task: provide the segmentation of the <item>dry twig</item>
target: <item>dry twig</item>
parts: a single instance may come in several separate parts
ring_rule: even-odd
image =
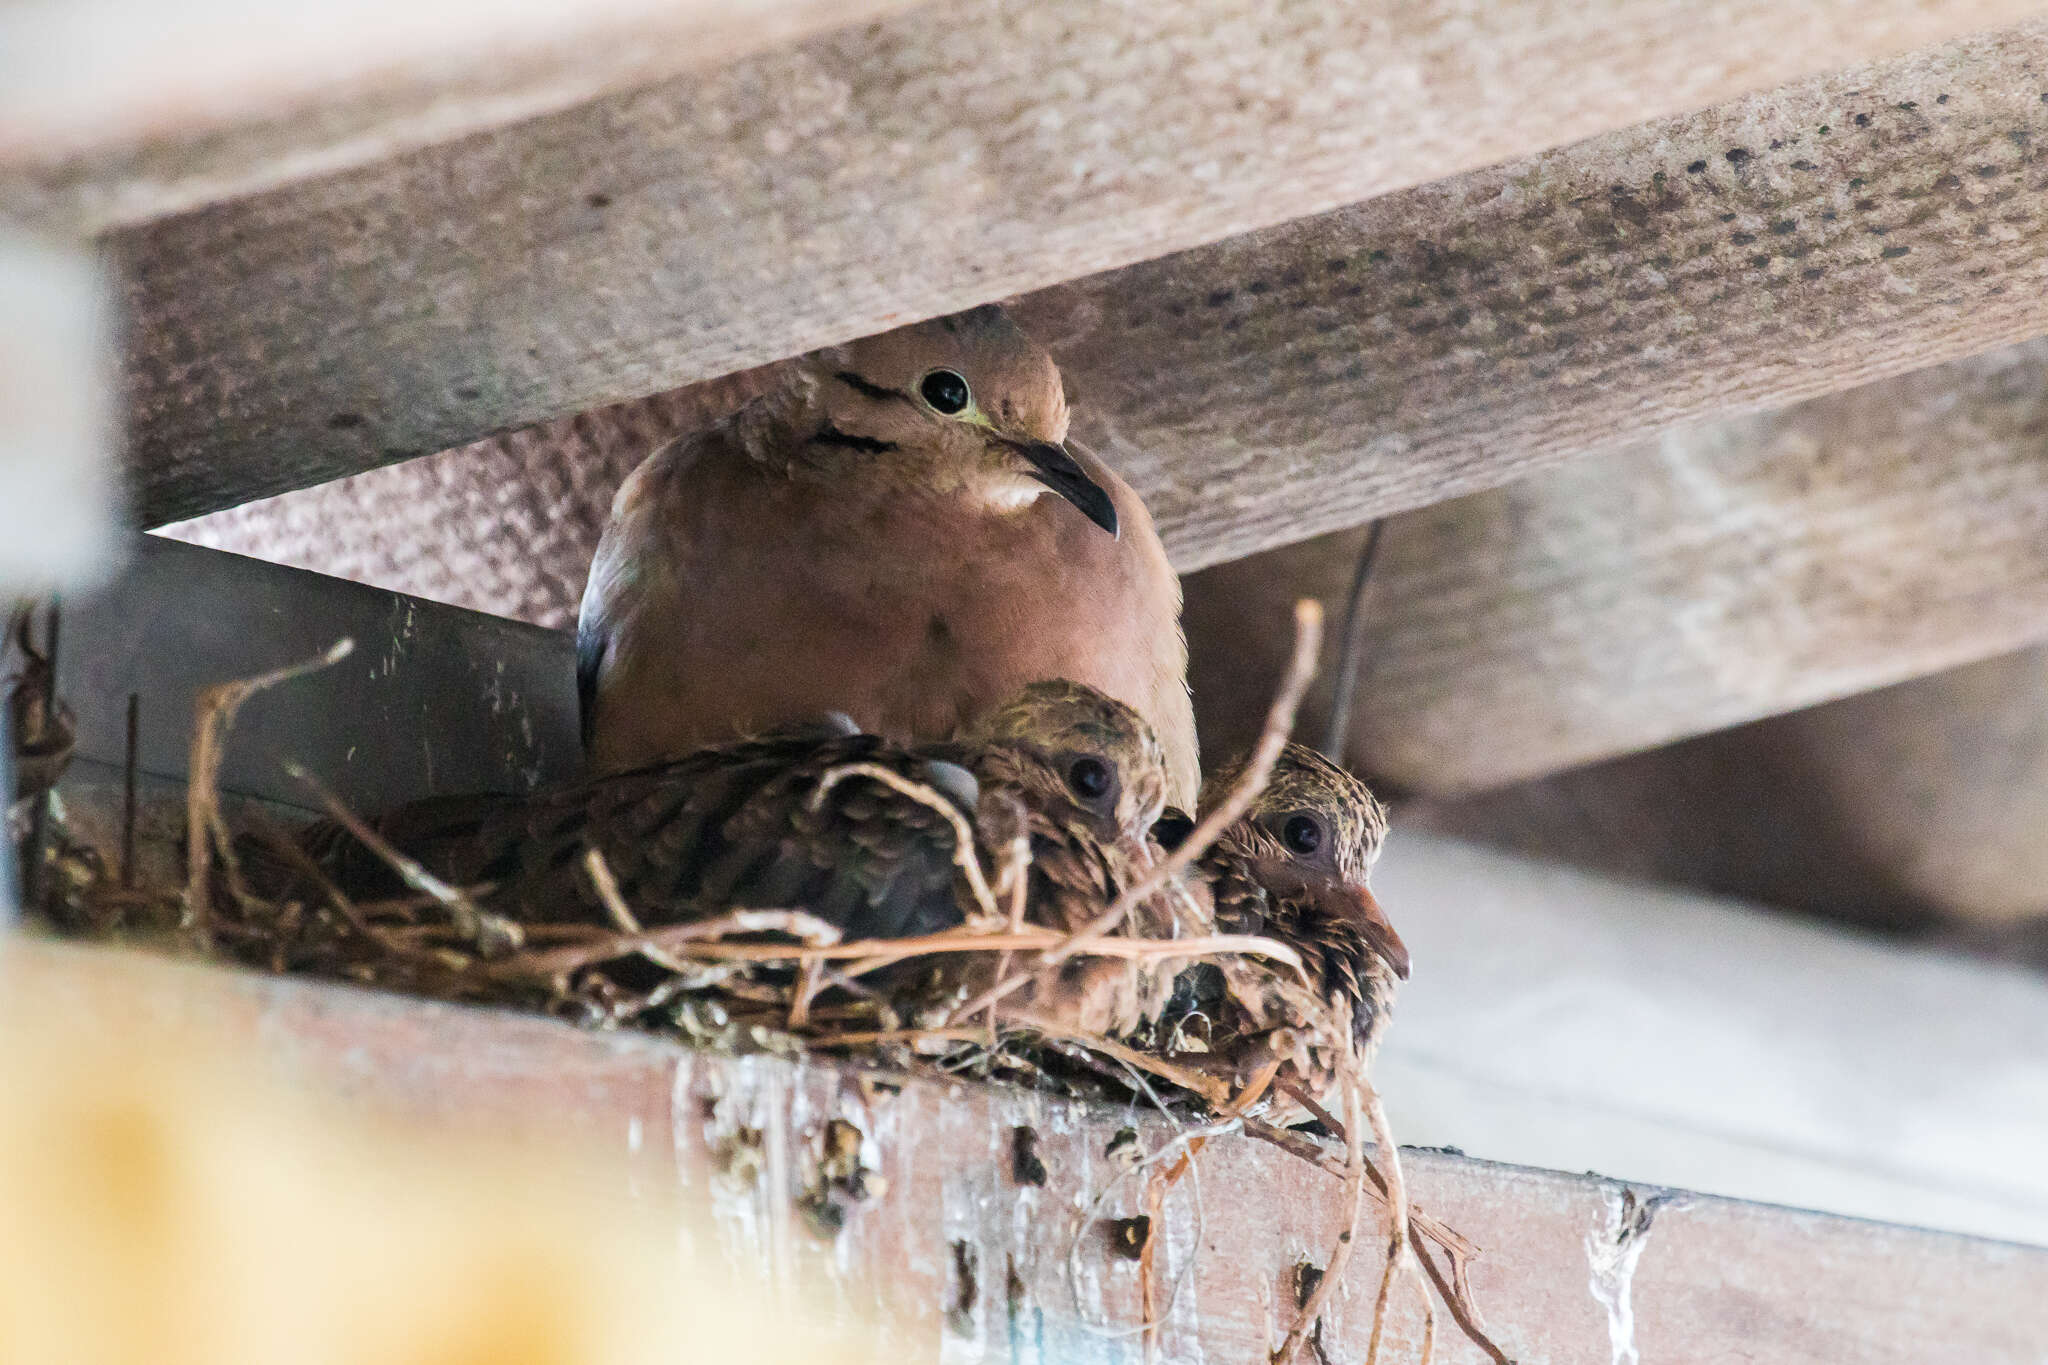
[[[260,691],[336,664],[353,652],[354,640],[344,636],[317,657],[248,678],[202,689],[195,704],[195,728],[190,750],[187,806],[188,872],[183,923],[204,945],[211,940],[211,905],[207,887],[215,845],[233,882],[240,882],[230,834],[219,805],[218,781],[227,731],[244,702]],[[247,895],[236,885],[237,895]]]
[[[948,821],[955,835],[954,861],[961,870],[979,909],[990,925],[1005,922],[993,892],[979,861],[972,828],[957,806],[927,785],[910,780],[878,764],[860,762],[841,765],[825,773],[809,799],[810,808],[814,811],[819,809],[832,788],[847,777],[863,776],[879,782],[932,809]]]
[[[1449,1225],[1411,1205],[1409,1223],[1418,1260],[1462,1332],[1496,1365],[1513,1365],[1513,1360],[1491,1337],[1480,1314],[1469,1284],[1469,1263],[1481,1253],[1479,1248]],[[1347,1173],[1343,1159],[1310,1136],[1248,1118],[1245,1124],[1246,1135],[1274,1145],[1341,1178]],[[1285,1084],[1281,1087],[1309,1106],[1333,1133],[1343,1134],[1346,1128],[1294,1086]],[[1368,1177],[1376,1187],[1384,1205],[1388,1183],[1368,1158],[1366,1167]],[[1451,1268],[1447,1275],[1438,1269],[1425,1243],[1441,1248]]]
[[[1352,1079],[1363,1095],[1363,1106],[1388,1167],[1385,1175],[1389,1232],[1387,1257],[1376,1299],[1374,1323],[1368,1347],[1367,1365],[1376,1365],[1394,1276],[1405,1270],[1420,1291],[1424,1313],[1424,1332],[1421,1350],[1421,1365],[1430,1365],[1433,1353],[1435,1324],[1433,1303],[1415,1260],[1409,1236],[1409,1208],[1400,1156],[1376,1093],[1361,1075]],[[1352,1124],[1357,1124],[1357,1105],[1354,1100]]]
[[[1021,1011],[1005,1011],[1001,1017],[1003,1021],[1024,1027],[1044,1036],[1079,1043],[1127,1065],[1160,1077],[1219,1106],[1229,1099],[1229,1089],[1215,1078],[1175,1065],[1155,1056],[1137,1051],[1099,1035],[1069,1028],[1056,1021]]]
[[[1347,1126],[1346,1155],[1346,1225],[1337,1240],[1322,1277],[1302,1307],[1301,1316],[1272,1357],[1273,1365],[1290,1365],[1321,1318],[1325,1303],[1341,1280],[1355,1245],[1366,1199],[1365,1159],[1360,1135],[1363,1125],[1356,1119],[1360,1106],[1359,1087],[1363,1080],[1348,1068],[1344,1077],[1347,1105],[1353,1121]],[[1369,1365],[1377,1351],[1379,1321],[1376,1314]]]
[[[625,934],[639,934],[643,932],[642,927],[625,902],[619,886],[601,850],[592,847],[587,849],[583,861],[601,903],[616,928]]]
[[[407,885],[431,898],[448,912],[460,933],[485,957],[500,956],[521,946],[525,938],[518,924],[480,909],[463,889],[448,884],[398,849],[348,808],[311,773],[295,762],[286,762],[286,772],[309,789],[338,823],[398,873]]]

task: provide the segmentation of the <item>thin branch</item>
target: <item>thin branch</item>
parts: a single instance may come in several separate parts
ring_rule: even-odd
[[[1466,1276],[1466,1258],[1446,1246],[1444,1253],[1453,1268],[1448,1279],[1439,1269],[1424,1242],[1416,1241],[1412,1246],[1425,1272],[1443,1300],[1454,1321],[1471,1341],[1496,1365],[1515,1365],[1514,1361],[1492,1340],[1477,1313]]]
[[[1465,1334],[1495,1365],[1515,1365],[1511,1357],[1490,1337],[1472,1295],[1467,1274],[1468,1263],[1479,1254],[1479,1248],[1449,1225],[1411,1205],[1408,1221],[1422,1268],[1438,1289],[1453,1319]],[[1248,1136],[1278,1147],[1341,1178],[1348,1174],[1343,1158],[1312,1137],[1249,1118],[1243,1128]],[[1426,1242],[1440,1247],[1452,1266],[1448,1277],[1442,1273],[1427,1252]],[[1384,1205],[1386,1182],[1368,1158],[1366,1165],[1368,1178],[1376,1186]],[[1331,1118],[1322,1119],[1333,1132],[1342,1133],[1345,1126]],[[1299,1098],[1304,1098],[1294,1086],[1284,1083],[1280,1087]]]
[[[493,965],[499,975],[514,976],[530,973],[552,978],[569,975],[581,968],[638,954],[659,962],[677,956],[754,961],[785,960],[835,945],[841,931],[807,912],[771,909],[749,909],[730,912],[712,919],[660,927],[637,934],[604,933],[594,940],[551,949],[527,949]],[[730,934],[781,932],[807,941],[807,945],[721,943],[714,941]]]
[[[57,669],[59,660],[61,607],[54,595],[47,604],[45,649],[38,654],[31,641],[33,602],[21,607],[18,616],[18,641],[26,663],[16,689],[28,688],[30,705],[13,707],[17,722],[33,717],[42,728],[58,725]],[[33,792],[22,868],[20,872],[23,910],[35,908],[40,904],[47,871],[46,866],[53,786]],[[17,760],[25,758],[49,737],[43,734],[23,733],[12,736]],[[14,798],[12,790],[0,794],[10,804]],[[19,701],[18,696],[10,694],[9,703]],[[23,730],[38,728],[24,723]]]
[[[621,932],[628,934],[639,934],[643,932],[642,927],[627,905],[617,882],[601,850],[593,846],[586,850],[583,862],[601,903],[615,927]]]
[[[830,790],[846,777],[865,775],[932,809],[948,821],[955,835],[954,861],[965,877],[978,906],[990,923],[1002,923],[1004,918],[978,857],[972,827],[956,805],[927,785],[907,779],[883,766],[864,761],[838,766],[825,773],[809,800],[811,810],[819,809]]]
[[[1420,1365],[1430,1365],[1434,1348],[1435,1318],[1433,1303],[1415,1258],[1409,1235],[1410,1220],[1404,1173],[1398,1151],[1376,1092],[1360,1075],[1352,1075],[1352,1085],[1363,1094],[1364,1110],[1386,1164],[1386,1186],[1389,1233],[1387,1257],[1376,1301],[1374,1325],[1367,1351],[1367,1365],[1376,1363],[1394,1276],[1405,1270],[1420,1292],[1424,1314],[1424,1330]],[[1354,1099],[1351,1123],[1357,1123],[1357,1105]]]
[[[1070,1028],[1056,1021],[1023,1011],[1005,1011],[1001,1016],[1002,1022],[1023,1027],[1047,1037],[1078,1043],[1131,1067],[1161,1077],[1219,1107],[1229,1101],[1229,1087],[1212,1077],[1167,1062],[1157,1057],[1137,1051],[1100,1035]]]
[[[132,890],[135,884],[136,866],[136,834],[138,805],[139,693],[130,692],[127,702],[121,838],[121,858],[120,885],[123,890]]]
[[[1367,586],[1377,558],[1385,523],[1384,519],[1376,519],[1370,525],[1356,565],[1341,621],[1337,646],[1337,667],[1331,690],[1327,724],[1321,752],[1333,762],[1342,765],[1349,724],[1354,707],[1359,677],[1362,669],[1364,602]]]
[[[1065,1258],[1069,1286],[1082,1326],[1094,1335],[1118,1339],[1152,1332],[1172,1310],[1194,1261],[1192,1257],[1184,1261],[1157,1319],[1141,1310],[1141,1321],[1135,1328],[1112,1329],[1088,1320],[1082,1303],[1080,1251],[1084,1240],[1112,1194],[1131,1176],[1146,1172],[1163,1161],[1197,1150],[1207,1139],[1227,1134],[1237,1128],[1237,1120],[1225,1119],[1176,1133],[1157,1149],[1141,1157],[1136,1163],[1116,1173],[1082,1212]],[[1150,1235],[1160,1238],[1166,1236],[1163,1217],[1153,1222]],[[1199,1176],[1196,1187],[1199,1210]]]
[[[486,956],[518,948],[524,939],[518,924],[481,910],[464,890],[438,878],[417,861],[399,850],[352,811],[302,765],[288,761],[285,765],[288,774],[308,788],[336,821],[394,870],[409,887],[431,897],[446,910],[460,933]]]
[[[960,930],[902,939],[864,939],[837,943],[837,930],[805,913],[779,910],[746,910],[715,920],[668,926],[638,934],[612,934],[573,946],[581,965],[628,955],[653,946],[693,958],[763,962],[855,961],[848,975],[858,975],[911,957],[1010,950],[1042,950],[1065,942],[1062,931],[1029,927],[1014,933],[982,933]],[[1265,957],[1299,968],[1299,955],[1289,945],[1255,935],[1214,935],[1180,940],[1111,939],[1088,946],[1083,955],[1138,961],[1189,958],[1215,953],[1235,953]],[[835,937],[806,943],[743,943],[722,941],[723,934],[789,931],[773,920],[757,918],[750,924],[742,917],[786,917],[822,927]]]
[[[227,732],[237,712],[250,697],[266,689],[336,664],[353,652],[354,640],[344,636],[320,655],[263,674],[202,689],[195,703],[195,729],[190,749],[187,808],[188,874],[182,927],[192,930],[203,945],[211,938],[211,905],[207,887],[215,838],[219,838],[224,858],[231,858],[231,840],[220,813],[218,783]]]
[[[378,947],[397,956],[439,961],[438,955],[431,950],[416,949],[370,923],[350,898],[337,887],[313,857],[295,840],[283,833],[261,811],[254,811],[250,817],[251,830],[279,856],[294,867],[312,883],[351,928]]]
[[[1341,1280],[1355,1246],[1366,1203],[1366,1166],[1360,1134],[1364,1125],[1358,1119],[1360,1081],[1353,1072],[1346,1071],[1346,1095],[1351,1122],[1347,1124],[1346,1185],[1346,1222],[1319,1282],[1302,1307],[1301,1316],[1272,1357],[1272,1365],[1291,1365],[1322,1316],[1325,1304]],[[1379,1333],[1379,1321],[1376,1315],[1368,1365],[1375,1358]]]
[[[838,1032],[805,1040],[812,1047],[828,1049],[904,1044],[914,1045],[926,1041],[972,1043],[985,1043],[988,1036],[984,1028],[947,1027],[927,1029],[900,1029]]]

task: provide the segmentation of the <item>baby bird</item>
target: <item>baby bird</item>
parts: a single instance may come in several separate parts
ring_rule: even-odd
[[[1153,866],[1151,831],[1162,811],[1170,774],[1159,739],[1133,710],[1077,683],[1058,681],[1028,685],[1020,697],[976,727],[981,738],[967,748],[983,778],[1024,796],[1018,807],[1030,853],[1026,922],[1070,932],[1092,921]],[[1160,1018],[1184,961],[1161,958],[1144,962],[1082,955],[1070,958],[1017,995],[1011,1004],[1074,1029],[1121,1039]],[[1157,896],[1135,907],[1119,932],[1130,937],[1164,939],[1214,932],[1203,908]],[[1085,820],[1071,793],[1101,791],[1115,813],[1112,819]],[[995,978],[982,961],[958,976],[961,995],[977,993]],[[984,817],[983,827],[993,832],[1002,819]],[[1064,783],[1055,795],[1053,777]]]
[[[911,937],[960,927],[979,904],[955,857],[957,835],[948,814],[874,775],[876,769],[934,793],[968,822],[977,859],[1009,909],[1001,877],[1020,839],[1031,854],[1022,903],[1027,923],[1068,929],[1096,916],[1128,882],[1165,797],[1166,771],[1158,739],[1131,708],[1079,683],[1032,684],[957,740],[908,748],[857,730],[844,718],[783,731],[531,795],[448,796],[416,802],[373,822],[379,835],[492,913],[525,922],[610,922],[585,861],[586,849],[601,852],[635,918],[649,928],[750,908],[801,909],[837,927],[849,939]],[[1035,1004],[1093,1024],[1122,1022],[1164,1004],[1173,972],[1086,959]],[[404,895],[406,887],[384,859],[336,825],[322,822],[300,840],[330,881],[359,902]],[[299,882],[269,895],[308,900],[318,890]],[[961,991],[982,981],[958,957]]]
[[[783,386],[715,425],[654,452],[621,486],[591,568],[578,625],[579,678],[588,758],[598,771],[631,767],[839,710],[865,730],[908,744],[959,735],[1034,679],[1070,678],[1130,705],[1161,737],[1174,801],[1192,803],[1199,780],[1178,583],[1142,502],[1120,478],[1084,451],[1067,447],[1068,405],[1054,361],[992,305],[805,356]]]
[[[1282,751],[1269,782],[1246,815],[1228,828],[1197,864],[1211,894],[1218,932],[1266,935],[1295,949],[1306,967],[1307,992],[1291,969],[1254,958],[1226,958],[1217,973],[1196,969],[1183,979],[1175,1008],[1208,1016],[1210,1049],[1227,1057],[1261,1048],[1292,1065],[1292,1079],[1320,1100],[1332,1091],[1340,1053],[1348,1053],[1362,1075],[1377,1049],[1399,983],[1409,975],[1409,954],[1366,884],[1387,832],[1386,810],[1358,778],[1306,746],[1291,743]],[[1214,778],[1208,790],[1212,801],[1231,788],[1242,768],[1238,765]],[[1282,1099],[1274,1108],[1294,1122],[1306,1115]],[[1172,842],[1185,829],[1170,817],[1160,836]]]

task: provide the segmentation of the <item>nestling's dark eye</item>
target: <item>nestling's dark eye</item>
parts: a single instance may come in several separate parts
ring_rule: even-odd
[[[1111,775],[1108,767],[1102,760],[1091,757],[1082,757],[1074,761],[1068,772],[1067,780],[1075,794],[1087,800],[1098,799],[1109,791],[1111,784]]]
[[[936,369],[926,374],[920,382],[919,391],[925,402],[934,410],[943,415],[956,415],[967,409],[971,401],[971,393],[965,378],[956,372],[945,369]]]
[[[1282,831],[1283,841],[1292,852],[1305,857],[1314,855],[1323,844],[1323,830],[1320,824],[1313,816],[1297,814],[1286,821]]]

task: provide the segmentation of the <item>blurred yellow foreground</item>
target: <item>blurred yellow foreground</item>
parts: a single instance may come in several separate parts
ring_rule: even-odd
[[[0,1357],[9,1365],[627,1365],[704,1360],[851,1362],[873,1360],[804,1319],[801,1305],[692,1259],[712,1243],[679,1211],[626,1197],[616,1173],[586,1158],[414,1130],[310,1097],[203,1029],[149,1035],[136,1020],[62,1017],[68,999],[43,994],[0,945]]]

